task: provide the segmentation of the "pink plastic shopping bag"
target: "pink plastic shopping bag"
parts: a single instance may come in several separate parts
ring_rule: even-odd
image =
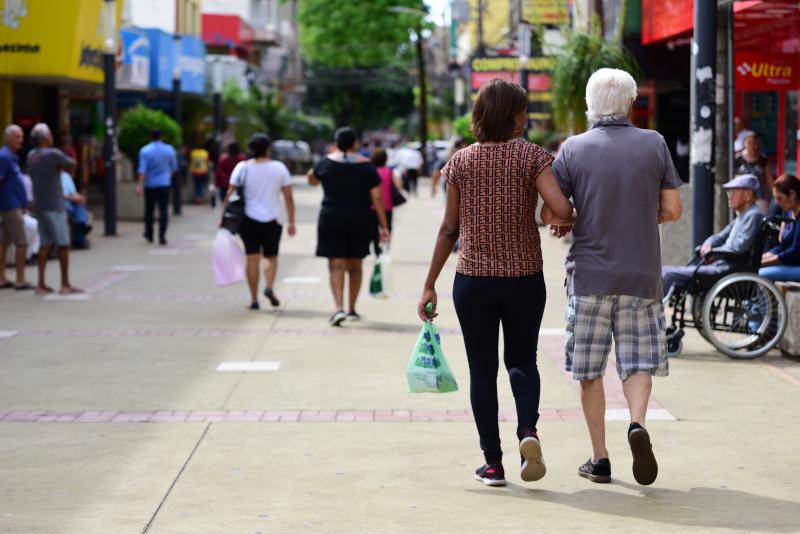
[[[244,255],[240,242],[231,232],[226,229],[219,229],[212,246],[212,263],[214,271],[216,285],[220,287],[239,283],[244,281],[245,262]]]

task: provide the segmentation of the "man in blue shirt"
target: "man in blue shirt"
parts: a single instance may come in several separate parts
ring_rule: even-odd
[[[21,179],[17,153],[22,146],[24,137],[22,129],[16,125],[9,125],[5,131],[5,144],[0,150],[0,263],[0,289],[5,289],[13,287],[18,290],[33,289],[32,285],[25,281],[25,263],[27,244],[24,223],[24,210],[27,209],[28,201],[24,185]],[[8,244],[13,244],[16,248],[15,260],[16,266],[16,285],[6,279],[4,263]]]
[[[152,141],[141,149],[139,155],[138,178],[137,194],[145,196],[145,227],[144,238],[152,244],[153,239],[154,209],[157,203],[159,210],[159,245],[166,245],[166,233],[168,221],[168,212],[169,196],[173,174],[177,171],[177,159],[175,149],[170,145],[163,143],[161,130],[153,130],[152,135]]]

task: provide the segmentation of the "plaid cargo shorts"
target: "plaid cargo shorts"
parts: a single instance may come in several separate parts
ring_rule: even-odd
[[[590,296],[570,296],[566,315],[566,370],[571,372],[575,380],[592,380],[604,376],[613,337],[616,350],[616,367],[620,378],[624,380],[633,373],[648,373],[653,376],[667,376],[669,371],[665,335],[666,322],[663,305],[660,299],[646,299],[622,295],[594,295]]]

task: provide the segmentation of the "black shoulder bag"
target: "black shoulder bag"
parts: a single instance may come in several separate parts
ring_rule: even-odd
[[[248,164],[245,161],[242,173],[243,173],[242,182],[231,195],[223,215],[221,227],[227,229],[233,234],[238,233],[245,216],[245,184]]]

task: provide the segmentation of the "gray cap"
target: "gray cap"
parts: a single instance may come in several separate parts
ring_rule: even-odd
[[[723,185],[722,188],[727,189],[733,189],[737,188],[746,189],[750,189],[756,192],[760,191],[760,183],[757,177],[752,174],[744,174],[736,176],[731,180]]]

